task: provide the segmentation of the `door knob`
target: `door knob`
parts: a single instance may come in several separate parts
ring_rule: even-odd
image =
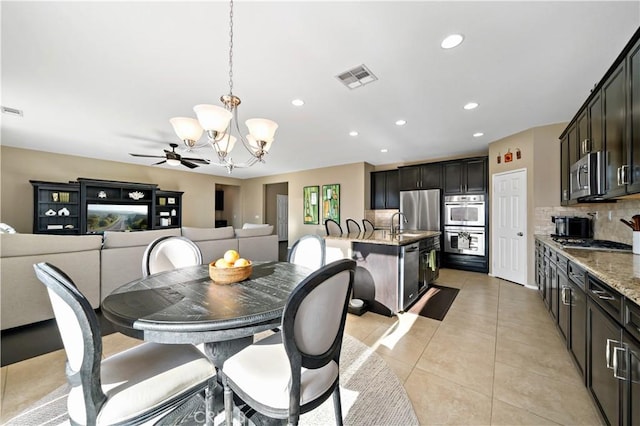
[[[523,232],[519,232],[518,231],[517,236],[523,236]]]

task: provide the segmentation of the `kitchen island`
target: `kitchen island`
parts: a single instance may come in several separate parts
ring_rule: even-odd
[[[395,234],[384,229],[366,232],[344,234],[340,236],[324,236],[327,247],[327,261],[334,260],[338,257],[346,257],[354,259],[357,263],[357,267],[353,297],[364,300],[370,310],[377,313],[390,316],[405,310],[420,297],[437,277],[440,261],[440,231],[405,230]]]

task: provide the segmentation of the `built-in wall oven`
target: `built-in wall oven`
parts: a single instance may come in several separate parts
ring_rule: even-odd
[[[477,256],[485,256],[485,228],[483,227],[445,226],[444,233],[444,242],[445,246],[444,251],[450,253],[463,254]]]
[[[474,226],[485,227],[485,195],[457,195],[455,196],[444,196],[444,203],[445,215],[444,226]]]

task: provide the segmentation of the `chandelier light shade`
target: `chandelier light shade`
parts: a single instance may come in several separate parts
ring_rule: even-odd
[[[216,152],[218,159],[218,163],[212,162],[211,164],[226,167],[230,174],[235,167],[249,167],[259,162],[265,162],[264,157],[269,151],[274,140],[278,124],[271,120],[262,118],[254,118],[246,120],[245,124],[249,133],[243,137],[238,124],[238,107],[241,103],[241,99],[233,94],[233,0],[230,3],[229,25],[230,29],[229,58],[229,94],[221,96],[220,100],[223,106],[204,104],[197,105],[193,108],[197,118],[177,117],[169,119],[175,132],[188,148],[197,148],[204,145],[197,142],[205,132],[208,142]],[[251,157],[243,163],[235,163],[230,155],[238,139],[247,151]],[[231,135],[232,131],[236,132],[237,136]]]

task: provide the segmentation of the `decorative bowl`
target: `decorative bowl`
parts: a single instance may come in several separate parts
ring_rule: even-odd
[[[214,262],[209,263],[209,275],[215,284],[226,285],[242,281],[250,277],[252,273],[252,264],[245,266],[222,268],[215,267]]]

